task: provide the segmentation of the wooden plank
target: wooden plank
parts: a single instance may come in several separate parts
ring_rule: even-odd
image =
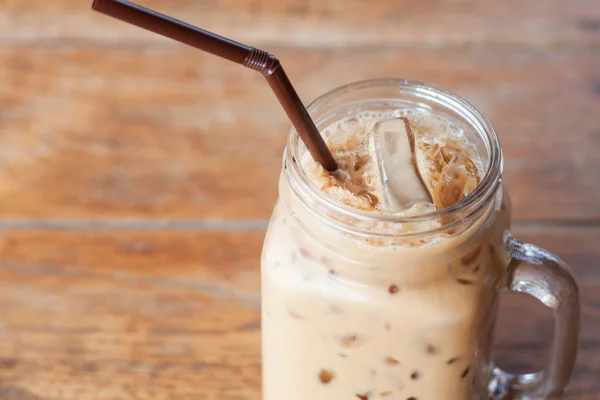
[[[53,232],[6,232],[5,245],[0,256],[2,340],[0,344],[0,389],[16,391],[20,400],[32,394],[44,399],[158,399],[239,398],[258,399],[260,384],[258,261],[263,232],[228,234],[218,233],[116,232]],[[36,257],[29,251],[38,248]]]
[[[209,1],[180,0],[176,1],[146,0],[139,3],[203,27],[255,45],[287,45],[307,47],[339,46],[356,47],[375,45],[412,48],[450,46],[489,45],[513,45],[531,47],[597,46],[600,42],[600,11],[595,0],[581,0],[570,2],[559,0],[544,0],[488,2],[473,0],[433,0],[413,2],[355,0],[340,2],[281,0],[239,0]],[[4,43],[51,42],[56,43],[90,41],[106,43],[122,43],[143,42],[149,44],[169,45],[168,41],[140,30],[92,13],[90,9],[91,0],[58,0],[50,2],[43,0],[1,0],[0,5],[0,37]]]
[[[165,399],[260,399],[259,255],[263,232],[101,231],[49,231],[3,230],[4,244],[0,253],[0,395],[17,399]],[[580,283],[583,308],[581,351],[568,399],[588,400],[598,399],[600,368],[600,271],[597,267],[600,257],[600,229],[550,229],[522,228],[515,231],[516,236],[550,248],[571,264]],[[547,313],[533,303],[506,297],[497,348],[502,365],[512,369],[527,369],[541,365],[545,356],[544,343],[549,334]]]
[[[0,50],[0,179],[0,218],[90,219],[103,218],[267,218],[275,200],[282,151],[289,124],[264,80],[250,71],[192,51],[112,49],[9,49]],[[599,159],[596,149],[600,148],[600,51],[526,52],[507,48],[501,51],[427,50],[392,53],[376,51],[320,51],[286,50],[278,52],[304,100],[309,100],[334,87],[363,78],[398,76],[431,82],[450,89],[473,102],[494,122],[504,147],[506,179],[513,201],[516,220],[600,219]]]

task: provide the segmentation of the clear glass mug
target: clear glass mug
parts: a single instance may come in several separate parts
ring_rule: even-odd
[[[452,93],[422,83],[389,79],[359,82],[330,91],[308,107],[319,129],[364,110],[425,110],[451,119],[468,137],[485,159],[486,173],[476,191],[449,209],[405,219],[366,213],[335,203],[311,185],[299,162],[306,150],[293,129],[285,151],[279,189],[280,197],[271,218],[262,253],[262,296],[263,400],[456,400],[498,398],[542,398],[560,395],[568,383],[575,363],[579,330],[579,302],[577,285],[567,265],[549,252],[512,238],[508,231],[510,223],[510,201],[502,183],[502,152],[494,129],[479,111]],[[506,290],[528,293],[553,310],[555,331],[545,369],[535,374],[511,375],[495,367],[491,355],[499,294]],[[430,222],[444,220],[444,224],[432,230]]]

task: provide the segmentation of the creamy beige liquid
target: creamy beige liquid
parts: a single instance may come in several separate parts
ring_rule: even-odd
[[[501,281],[505,265],[502,255],[502,234],[508,226],[508,205],[499,200],[480,218],[470,222],[467,229],[458,234],[444,232],[419,240],[373,240],[355,237],[325,226],[303,209],[293,197],[286,179],[282,178],[280,184],[281,200],[276,207],[267,234],[262,256],[263,330],[263,400],[464,400],[483,397],[490,372],[490,349],[497,304],[497,287]],[[432,210],[434,205],[420,199],[411,203],[391,204],[378,174],[378,166],[369,156],[369,135],[375,123],[390,116],[374,113],[366,113],[328,128],[329,145],[340,165],[350,176],[332,177],[306,156],[301,160],[303,168],[316,186],[328,196],[348,206],[377,213],[413,215]],[[410,117],[419,130],[421,144],[451,144],[467,152],[480,171],[483,163],[465,138],[443,121],[424,115]],[[443,225],[444,221],[429,221],[430,229]]]

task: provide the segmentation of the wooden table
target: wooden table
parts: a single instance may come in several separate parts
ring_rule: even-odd
[[[0,0],[0,355],[0,399],[90,399],[260,399],[259,254],[268,216],[275,200],[281,155],[289,124],[262,78],[257,74],[88,11],[90,0]],[[306,102],[334,87],[360,79],[393,76],[427,81],[447,88],[472,101],[497,127],[505,153],[505,176],[514,204],[514,235],[554,251],[571,264],[579,280],[583,305],[580,353],[568,399],[600,399],[600,5],[597,0],[412,1],[384,0],[317,1],[313,0],[145,0],[145,5],[276,53]],[[533,300],[505,296],[497,349],[501,365],[514,370],[530,370],[542,366],[550,328],[548,313]]]

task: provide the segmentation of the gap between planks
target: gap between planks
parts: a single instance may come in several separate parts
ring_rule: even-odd
[[[169,230],[198,231],[265,231],[270,220],[264,219],[220,220],[173,220],[121,219],[99,220],[37,220],[15,219],[0,219],[0,229],[25,229],[48,230]],[[539,229],[543,228],[556,229],[579,228],[600,229],[600,219],[589,219],[587,220],[556,220],[514,221],[511,227],[521,229]]]
[[[422,51],[451,50],[461,51],[472,50],[491,52],[501,50],[522,50],[528,52],[541,52],[556,51],[576,53],[581,52],[600,51],[600,42],[573,43],[568,41],[559,41],[544,43],[508,40],[504,41],[491,41],[482,43],[469,41],[454,41],[446,42],[442,41],[420,42],[413,44],[400,42],[396,44],[388,43],[362,43],[356,44],[331,42],[333,43],[302,43],[262,40],[252,42],[251,45],[255,47],[269,49],[276,53],[278,51],[326,51],[331,50],[341,51],[380,52],[424,50]],[[117,40],[110,39],[102,40],[97,39],[65,38],[12,38],[0,38],[0,49],[12,48],[58,50],[85,49],[99,49],[133,51],[141,49],[147,51],[176,51],[184,49],[190,49],[190,47],[173,41],[133,39]]]

